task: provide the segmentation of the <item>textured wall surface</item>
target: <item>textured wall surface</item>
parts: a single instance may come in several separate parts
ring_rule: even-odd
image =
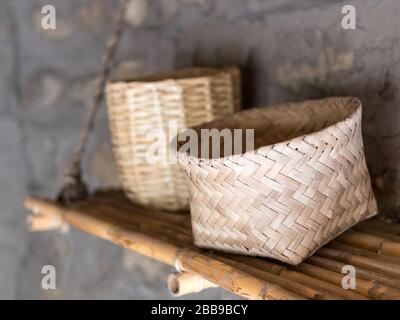
[[[63,168],[77,138],[93,89],[93,80],[100,65],[101,55],[116,12],[117,0],[0,0],[0,274],[0,298],[120,298],[124,299],[147,298],[170,298],[165,285],[165,279],[171,268],[79,232],[30,234],[25,229],[25,212],[22,205],[24,196],[31,193],[54,197],[61,182]],[[325,1],[313,0],[131,0],[127,14],[127,26],[117,58],[116,72],[134,76],[162,71],[177,67],[239,65],[243,71],[245,106],[250,107],[336,95],[357,95],[364,104],[363,127],[367,159],[381,211],[393,217],[400,212],[400,96],[399,92],[400,62],[400,1],[390,0]],[[97,118],[96,131],[85,159],[85,177],[93,187],[118,185],[108,134],[106,113],[104,106]],[[46,264],[55,265],[57,272],[57,290],[41,290],[41,267]],[[341,7],[350,2],[357,10],[357,30],[344,30],[341,26]],[[41,29],[42,5],[53,4],[57,11],[57,30],[47,31]],[[191,298],[233,298],[222,290],[211,289]]]

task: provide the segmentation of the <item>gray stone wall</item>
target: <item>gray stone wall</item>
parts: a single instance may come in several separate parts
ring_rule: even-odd
[[[0,298],[109,298],[113,299],[170,298],[165,287],[165,279],[171,268],[79,232],[30,234],[25,229],[25,212],[22,205],[24,197],[31,193],[54,197],[61,182],[63,168],[76,140],[93,91],[93,80],[99,69],[101,56],[115,16],[118,2],[113,0],[0,0],[0,285]],[[357,95],[364,104],[363,126],[367,160],[382,212],[393,217],[399,212],[400,200],[400,113],[399,109],[400,45],[400,1],[359,0],[350,2],[357,9],[357,30],[343,30],[341,26],[341,7],[349,1],[289,0],[131,0],[127,14],[127,25],[117,57],[116,73],[135,76],[179,67],[239,65],[243,72],[245,107],[255,107],[287,101],[297,101],[334,95]],[[96,127],[84,164],[85,176],[92,187],[118,185],[108,134],[104,105],[97,118]],[[52,263],[57,268],[57,291],[41,290],[41,266]],[[57,9],[57,30],[45,31],[41,28],[41,7],[52,3]],[[213,288],[192,298],[233,298],[229,294]]]

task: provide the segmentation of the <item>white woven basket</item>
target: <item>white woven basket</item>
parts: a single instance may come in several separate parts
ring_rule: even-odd
[[[176,210],[187,209],[189,205],[188,194],[183,172],[177,163],[170,163],[167,155],[163,151],[159,153],[163,160],[151,163],[147,157],[149,149],[155,142],[162,146],[160,150],[168,150],[169,129],[170,125],[176,124],[176,130],[182,129],[228,115],[239,109],[241,97],[240,88],[240,74],[236,66],[222,69],[202,68],[196,68],[176,70],[170,73],[129,81],[117,81],[108,83],[106,91],[110,129],[114,153],[119,170],[119,176],[123,187],[129,197],[135,202],[148,207],[167,210]],[[154,136],[148,134],[155,131]],[[160,138],[165,135],[167,139]]]
[[[233,129],[255,128],[255,149],[243,153],[214,158],[197,158],[186,152],[178,152],[178,158],[185,172],[189,189],[193,232],[197,246],[244,254],[270,257],[293,264],[298,264],[326,243],[357,223],[376,214],[377,208],[365,160],[361,129],[361,102],[355,98],[330,98],[249,110],[194,128],[199,133],[201,128]]]

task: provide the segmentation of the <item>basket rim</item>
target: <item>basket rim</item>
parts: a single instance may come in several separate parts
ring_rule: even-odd
[[[349,104],[353,104],[355,107],[353,111],[341,120],[332,124],[306,134],[302,134],[292,138],[283,140],[276,143],[260,146],[252,150],[249,150],[241,153],[215,158],[210,158],[196,157],[185,152],[173,150],[176,154],[179,160],[185,162],[189,162],[209,164],[213,164],[222,162],[236,158],[240,156],[254,154],[259,150],[269,148],[271,148],[276,145],[282,145],[300,139],[305,136],[315,137],[322,132],[329,130],[339,125],[350,121],[356,117],[358,112],[360,113],[360,121],[361,123],[362,104],[359,98],[352,96],[335,96],[333,97],[329,97],[322,99],[310,99],[299,102],[290,102],[256,108],[252,108],[238,112],[224,118],[225,120],[233,117],[234,116],[243,115],[259,111],[261,109],[278,108],[286,106],[293,108],[301,104],[309,102],[340,100],[345,100]],[[216,120],[210,121],[197,126],[193,126],[184,130],[191,129],[200,129],[204,126],[209,125],[216,124],[222,120],[217,118]],[[178,135],[176,135],[170,144],[171,149],[176,144]]]
[[[226,66],[221,68],[205,67],[195,67],[181,68],[158,73],[154,74],[145,75],[141,77],[134,78],[120,79],[112,79],[107,82],[107,87],[113,86],[124,85],[131,85],[135,84],[140,85],[151,85],[169,82],[171,81],[178,82],[185,82],[203,80],[207,80],[230,72],[239,71],[239,68],[235,66]]]

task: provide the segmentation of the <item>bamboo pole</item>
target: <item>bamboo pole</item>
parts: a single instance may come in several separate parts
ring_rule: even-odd
[[[169,259],[174,259],[174,264],[168,263],[171,265],[178,266],[179,270],[190,272],[201,275],[207,280],[233,293],[249,299],[276,300],[301,300],[301,297],[284,289],[277,285],[267,282],[221,262],[187,248],[180,248],[176,247],[176,251],[172,254],[168,254]],[[153,245],[150,255],[140,249],[146,245],[142,239],[136,241],[132,230],[120,228],[113,228],[112,232],[111,241],[116,243],[123,247],[151,257],[163,262],[162,260],[158,259],[158,251],[164,250],[156,244],[165,242],[154,238],[148,239],[149,245]]]
[[[380,220],[376,219],[369,219],[364,221],[359,224],[361,226],[367,226],[375,230],[378,230],[387,234],[395,235],[396,236],[400,236],[400,224],[390,224]]]
[[[360,248],[375,252],[383,255],[392,256],[390,257],[400,258],[400,243],[397,243],[378,236],[363,233],[356,231],[350,230],[337,237],[338,241]]]
[[[123,191],[117,190],[112,191],[106,190],[108,191],[103,191],[97,192],[90,197],[90,203],[110,205],[120,208],[124,211],[131,211],[134,206],[134,215],[138,215],[146,217],[150,216],[149,215],[149,210],[145,208],[138,205],[134,205],[125,195]],[[151,213],[151,217],[170,222],[178,226],[186,226],[190,225],[190,215],[189,211],[183,212],[180,214],[172,214],[168,212],[153,210]]]
[[[176,215],[169,215],[162,212],[154,214],[145,209],[134,206],[121,195],[116,198],[108,192],[103,195],[95,196],[67,211],[74,211],[88,218],[93,217],[101,222],[105,222],[111,225],[118,226],[125,226],[129,229],[134,229],[158,239],[163,238],[167,243],[171,243],[181,248],[190,248],[190,250],[198,254],[198,250],[193,245],[193,241],[191,231],[189,227],[190,223],[190,216]],[[240,264],[234,260],[237,255],[229,255],[224,257],[230,261],[222,261],[244,273],[250,275],[274,285],[279,285],[281,289],[286,289],[289,293],[293,293],[299,296],[314,299],[348,298],[359,299],[361,295],[341,295],[345,290],[336,287],[327,281],[324,281],[296,271],[288,270],[281,272],[282,266],[270,262],[270,269],[261,268],[257,268],[249,264],[249,259],[255,258],[244,257],[245,261]],[[39,202],[43,211],[48,212],[56,208],[55,216],[56,215],[67,210],[47,201],[33,198],[27,200],[27,207],[32,209]],[[374,255],[382,259],[398,260],[387,256],[380,256],[372,252],[361,250],[354,248],[354,249]],[[95,234],[95,230],[89,229],[85,229],[84,231]],[[221,253],[212,258],[220,260]],[[333,241],[340,246],[347,246],[337,241]],[[76,221],[77,227],[80,228],[81,223]],[[210,258],[208,252],[205,253],[206,257]],[[31,199],[34,203],[28,203]],[[261,258],[255,260],[264,261]],[[45,206],[50,204],[50,208]]]
[[[124,212],[123,214],[115,204],[109,204],[93,202],[89,204],[78,208],[87,214],[89,213],[93,214],[94,210],[96,216],[113,224],[118,225],[125,225],[130,228],[133,227],[148,234],[152,234],[158,238],[163,238],[169,241],[174,241],[177,245],[186,247],[190,246],[193,247],[193,238],[191,234],[191,230],[178,224],[169,222],[162,219],[154,219],[149,213],[145,215],[130,214],[129,210]]]
[[[209,288],[214,288],[219,286],[211,282],[206,280],[202,277],[188,272],[176,272],[178,273],[173,273],[168,276],[167,283],[168,288],[170,292],[174,297],[178,297],[189,294],[193,293],[197,293]]]
[[[369,225],[360,224],[352,227],[352,229],[353,229],[360,232],[377,236],[381,237],[394,242],[400,243],[400,236],[389,233],[386,232],[372,227]]]
[[[215,255],[216,259],[220,260],[228,264],[236,267],[250,274],[252,274],[262,279],[278,284],[282,287],[288,290],[298,294],[308,299],[329,300],[335,300],[342,299],[341,295],[337,295],[323,290],[317,289],[311,286],[295,281],[291,279],[287,279],[263,269],[248,265],[246,263],[242,263],[235,260],[229,255],[219,254],[220,255]]]
[[[96,204],[97,207],[101,207],[101,205],[106,205],[105,209],[109,211],[113,211],[113,215],[119,216],[117,218],[123,219],[128,215],[124,214],[121,214],[121,210],[113,210],[113,207],[117,207],[125,211],[132,211],[132,203],[128,201],[122,192],[118,191],[112,192],[109,191],[105,192],[100,192],[91,197],[89,206]],[[160,218],[160,221],[167,221],[173,223],[175,230],[175,228],[191,237],[191,233],[187,234],[186,232],[189,228],[190,224],[190,215],[172,215],[167,213],[155,211],[150,215],[152,216],[150,220],[154,221],[154,218]],[[149,211],[141,207],[134,207],[135,215],[129,215],[132,217],[140,215],[144,219],[149,216]],[[128,220],[127,223],[132,222]],[[355,239],[358,239],[357,235]],[[359,240],[362,241],[362,238]]]
[[[357,271],[355,275],[356,280],[355,285],[354,291],[365,296],[366,297],[376,299],[381,299],[388,300],[386,299],[399,300],[400,298],[400,291],[386,286],[377,284],[369,281],[364,280],[358,277],[357,278]],[[342,281],[345,275],[328,270],[307,263],[303,263],[294,267],[295,270],[300,271],[311,276],[333,284],[337,286],[342,286]]]
[[[396,279],[396,278],[380,274],[372,271],[357,267],[356,271],[357,273],[357,278],[363,279],[374,283],[387,286],[396,289],[400,290],[400,280]],[[344,263],[329,259],[317,256],[315,255],[307,259],[307,263],[329,270],[339,273],[342,273],[343,267],[347,265]]]
[[[140,222],[144,220],[148,222],[164,224],[172,226],[180,232],[191,235],[191,231],[187,223],[190,223],[189,216],[173,214],[170,214],[166,212],[154,211],[149,212],[149,210],[131,203],[126,203],[121,199],[116,200],[111,198],[106,197],[92,196],[89,201],[81,203],[76,207],[81,211],[95,212],[95,215],[99,215],[103,217],[112,219],[114,221],[123,222],[128,224]]]
[[[39,210],[36,206],[31,207],[32,214],[28,215],[26,221],[28,230],[32,232],[36,232],[47,231],[66,228],[67,227],[62,216],[60,212],[56,210],[51,211],[51,212]]]
[[[327,248],[335,249],[334,250],[346,252],[355,255],[370,258],[374,260],[380,261],[384,263],[387,263],[396,265],[400,264],[400,260],[396,258],[381,255],[377,253],[363,249],[362,249],[349,245],[337,241],[333,241],[326,245]]]
[[[302,299],[302,297],[286,290],[277,285],[267,282],[221,262],[187,248],[179,246],[146,234],[141,231],[134,230],[134,226],[126,227],[122,227],[106,220],[103,220],[93,215],[85,214],[78,210],[63,208],[55,204],[48,201],[31,197],[26,200],[25,204],[28,209],[40,212],[45,212],[50,216],[62,215],[63,221],[81,230],[101,238],[115,243],[123,247],[134,251],[162,262],[174,266],[179,266],[180,270],[194,273],[202,276],[207,280],[231,292],[250,299],[261,299],[265,300],[280,299]]]
[[[172,224],[166,225],[163,221],[155,225],[154,218],[149,218],[149,214],[148,211],[141,212],[137,210],[141,213],[140,218],[136,215],[129,215],[130,219],[127,223],[132,224],[134,219],[140,221],[140,227],[144,230],[163,234],[168,238],[172,238],[181,241],[187,245],[192,245],[192,236],[190,230],[187,226],[190,221],[189,215],[178,222],[176,221],[171,221]],[[124,197],[115,202],[112,198],[110,202],[104,201],[104,197],[99,197],[99,203],[91,201],[90,206],[96,203],[97,210],[101,209],[101,205],[107,205],[104,209],[112,212],[113,216],[119,216],[120,219],[126,219],[127,215],[122,213],[121,210],[115,210],[114,207],[119,207],[123,210],[132,210],[132,204],[126,201],[126,205],[121,207]],[[370,254],[374,255],[376,259],[383,261],[388,261],[392,263],[394,258],[384,256],[380,256],[371,252]],[[346,246],[338,241],[334,241],[330,243],[335,246]],[[160,220],[161,221],[165,220],[169,218],[168,214],[164,214]],[[144,222],[147,218],[148,225]],[[175,214],[171,216],[175,218]],[[135,212],[136,214],[136,207]]]
[[[232,259],[263,270],[267,270],[277,275],[286,279],[290,279],[297,282],[313,287],[323,292],[327,292],[333,295],[341,297],[343,299],[349,299],[364,300],[368,298],[355,292],[349,291],[325,281],[310,276],[296,271],[289,270],[285,267],[265,260],[256,258],[241,256],[232,256]]]
[[[121,208],[121,209],[132,210],[132,203],[124,196],[122,192],[118,191],[112,192],[109,191],[105,192],[100,192],[96,195],[95,195],[91,201],[91,203],[96,202],[114,206]],[[152,212],[152,216],[156,216],[163,220],[170,221],[168,222],[174,223],[175,226],[179,226],[184,227],[180,230],[186,230],[190,225],[190,215],[172,215],[167,213],[161,212],[157,212]],[[140,207],[135,207],[135,215],[142,215],[144,218],[150,214],[147,210]],[[386,223],[381,222],[373,218],[373,223],[379,223],[379,226],[388,227],[388,228],[397,227],[396,225],[390,225]],[[364,235],[362,234],[356,234],[353,236],[356,241],[361,242],[363,241]],[[391,241],[396,243],[395,244],[396,249],[400,243],[396,241]],[[364,221],[360,225],[364,226]],[[390,240],[388,235],[386,240]],[[370,221],[368,219],[365,223]],[[350,230],[345,233],[351,232]],[[337,242],[336,240],[332,242]]]
[[[164,236],[169,239],[176,241],[181,244],[184,243],[186,247],[192,245],[192,236],[185,233],[186,229],[176,225],[168,225],[161,221],[164,220],[154,221],[154,218],[149,216],[148,212],[142,216],[121,214],[121,211],[116,209],[115,207],[119,207],[124,210],[132,208],[132,205],[120,207],[120,200],[117,205],[116,201],[106,202],[103,197],[97,201],[91,200],[87,210],[91,209],[93,211],[93,205],[96,205],[96,211],[101,214],[103,209],[104,210],[112,214],[112,216],[121,219],[130,225],[136,225],[139,221],[141,230],[158,234],[158,236]],[[278,284],[284,288],[310,299],[337,299],[341,297],[326,291],[324,295],[321,290],[317,291],[315,287],[310,287],[308,283],[318,282],[319,284],[318,288],[324,287],[321,282],[310,279],[306,276],[307,282],[299,283],[290,279],[286,280],[282,277],[263,271],[264,275],[260,275],[261,270],[251,267],[247,267],[241,269],[246,272],[273,283]],[[353,295],[352,298],[361,298]],[[346,294],[343,298],[349,298]]]
[[[243,264],[244,268],[239,268],[248,273],[263,279],[279,285],[288,290],[296,293],[303,297],[311,299],[337,299],[341,297],[328,293],[324,293],[320,290],[318,291],[312,287],[306,286],[306,284],[298,283],[292,280],[287,280],[272,273],[267,272],[251,267],[247,267]],[[150,218],[148,212],[145,216],[136,217],[132,215],[129,216],[129,224],[136,223],[138,219],[141,223],[140,228],[149,232],[157,233],[158,236],[163,236],[180,244],[184,244],[187,247],[193,246],[193,242],[192,235],[187,233],[185,228],[182,229],[181,226],[165,224],[159,221],[154,222],[154,219]],[[115,210],[114,206],[119,207],[114,202],[108,203],[103,199],[99,202],[91,202],[92,205],[96,203],[96,210],[101,209],[104,204],[112,205],[112,207],[103,208],[112,212],[113,216],[121,215],[121,211]],[[127,209],[132,207],[132,205],[123,207],[121,209]],[[127,219],[125,214],[122,218]],[[220,258],[216,254],[215,257]]]
[[[39,232],[55,230],[61,230],[66,228],[66,224],[63,221],[56,218],[48,217],[44,215],[29,215],[26,221],[28,230],[32,232]]]
[[[129,223],[134,224],[140,221],[140,228],[148,232],[157,233],[158,237],[163,236],[170,240],[172,240],[186,247],[193,247],[193,239],[191,233],[188,234],[186,228],[181,229],[181,226],[166,224],[159,221],[154,222],[154,219],[149,217],[148,213],[145,215],[140,217],[131,215],[129,217]],[[283,278],[267,272],[263,272],[255,268],[250,267],[246,268],[239,268],[239,269],[263,279],[279,285],[288,290],[310,299],[338,299],[340,297],[318,291],[301,283],[297,283],[291,280],[288,281]],[[111,211],[114,217],[121,213],[113,207],[115,206],[119,207],[114,202],[108,203],[103,199],[99,202],[91,202],[92,205],[96,203],[96,210],[102,209],[102,205],[108,204],[113,206],[105,208],[110,211]],[[129,208],[126,206],[121,208],[125,210]],[[122,218],[127,219],[125,214]],[[132,206],[130,203],[130,209]],[[219,258],[217,255],[214,256]]]
[[[319,249],[316,255],[331,259],[336,260],[359,267],[376,272],[382,274],[391,276],[396,278],[400,278],[400,269],[398,265],[392,264],[385,262],[380,261],[370,258],[356,255],[346,252],[339,251],[329,248],[324,247]]]

